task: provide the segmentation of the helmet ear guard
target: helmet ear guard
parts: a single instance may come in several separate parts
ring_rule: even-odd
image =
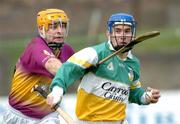
[[[44,26],[40,26],[39,28],[38,26],[38,30],[39,34],[42,38],[46,38],[45,29],[45,27]]]

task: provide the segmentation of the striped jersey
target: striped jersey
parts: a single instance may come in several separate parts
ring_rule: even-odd
[[[76,112],[77,118],[81,120],[92,121],[113,121],[124,120],[126,116],[125,110],[128,102],[140,104],[144,104],[141,101],[141,97],[144,92],[144,90],[141,86],[139,79],[140,75],[140,64],[138,59],[134,55],[129,52],[127,57],[124,61],[117,56],[111,58],[102,64],[98,65],[97,64],[99,61],[110,55],[114,52],[112,45],[108,42],[104,42],[104,43],[91,47],[86,48],[76,53],[66,61],[58,71],[56,76],[51,84],[51,90],[55,86],[59,86],[63,88],[66,93],[68,86],[72,84],[75,80],[82,79],[78,89],[77,96]]]
[[[36,85],[41,85],[45,90],[47,89],[48,91],[51,80],[54,76],[45,69],[45,64],[49,58],[55,57],[55,56],[52,51],[48,46],[46,42],[41,38],[40,37],[36,37],[30,42],[16,64],[16,67],[13,75],[12,82],[11,90],[9,96],[9,103],[12,107],[26,115],[30,117],[37,118],[42,118],[51,112],[52,112],[51,108],[47,105],[43,97],[39,96],[38,97],[36,92],[31,92],[31,89]],[[70,45],[69,45],[65,43],[61,49],[60,52],[59,56],[57,57],[61,62],[65,62],[74,52]]]

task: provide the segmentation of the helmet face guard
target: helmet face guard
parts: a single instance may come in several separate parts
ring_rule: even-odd
[[[109,19],[107,23],[109,33],[112,34],[114,29],[114,26],[119,25],[124,25],[122,26],[126,25],[130,26],[132,30],[132,34],[131,39],[135,37],[136,29],[136,23],[133,17],[133,16],[123,13],[116,13],[118,14],[113,14]],[[112,41],[111,43],[115,50],[121,49],[120,48],[124,45],[120,45],[114,46],[112,43]],[[118,36],[114,36],[116,40],[116,44],[117,42],[117,40]],[[126,36],[122,36],[120,37],[124,37]]]

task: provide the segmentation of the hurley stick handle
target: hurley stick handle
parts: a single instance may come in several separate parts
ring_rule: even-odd
[[[64,111],[59,107],[59,104],[57,104],[53,106],[53,110],[54,108],[59,114],[67,123],[68,124],[75,124],[75,123],[71,117]],[[41,86],[35,85],[32,89],[32,91],[36,91],[37,92],[42,96],[45,98],[47,98],[48,94],[47,92],[43,90]]]

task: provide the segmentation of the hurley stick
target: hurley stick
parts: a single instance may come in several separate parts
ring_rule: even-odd
[[[59,104],[55,104],[57,105],[53,106],[53,110],[54,108],[59,114],[66,122],[68,124],[75,124],[75,123],[71,117],[64,111],[59,107]],[[35,85],[32,89],[32,91],[36,91],[37,92],[42,96],[45,98],[47,98],[47,94],[48,95],[46,91],[43,90],[41,86]]]

